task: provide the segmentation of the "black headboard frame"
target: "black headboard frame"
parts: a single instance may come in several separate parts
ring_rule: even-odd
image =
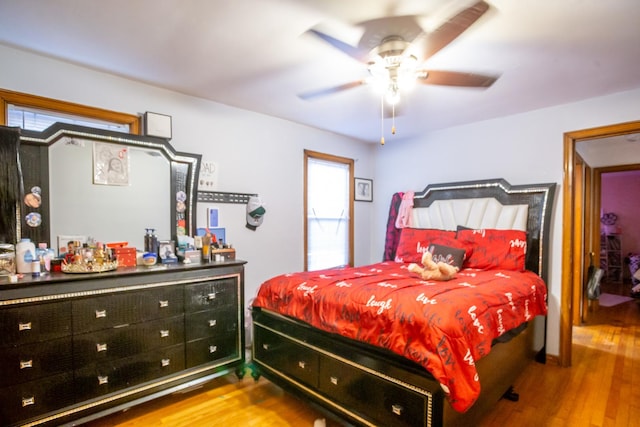
[[[435,200],[469,199],[492,197],[504,205],[528,205],[527,234],[527,251],[526,268],[537,273],[546,281],[548,273],[549,251],[549,237],[551,216],[554,200],[556,184],[550,183],[523,185],[512,185],[503,179],[489,179],[487,180],[456,182],[429,185],[425,189],[414,196],[414,207],[429,207]]]

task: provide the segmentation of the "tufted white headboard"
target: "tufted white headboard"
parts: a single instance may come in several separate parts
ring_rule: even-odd
[[[482,198],[437,200],[427,207],[417,207],[412,210],[412,227],[419,228],[432,228],[450,230],[456,230],[457,226],[463,226],[475,229],[514,229],[527,231],[528,204],[510,205],[504,205],[494,198]]]

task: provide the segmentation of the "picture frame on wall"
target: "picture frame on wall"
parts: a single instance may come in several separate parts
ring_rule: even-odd
[[[373,183],[372,179],[360,178],[354,178],[354,200],[358,201],[373,202]]]
[[[110,185],[129,186],[130,169],[129,154],[128,148],[117,144],[94,142],[93,147],[93,183],[101,185]]]

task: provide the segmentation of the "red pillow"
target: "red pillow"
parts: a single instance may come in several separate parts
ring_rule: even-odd
[[[452,231],[436,229],[425,229],[403,228],[400,237],[396,251],[395,262],[420,263],[422,259],[422,255],[426,252],[429,246],[433,244],[460,247],[460,244],[456,242],[456,232]]]
[[[482,229],[478,230],[464,229],[458,229],[457,234],[457,239],[465,245],[473,247],[472,255],[468,257],[465,263],[465,267],[481,269],[503,269],[515,271],[525,271],[527,236],[525,231],[515,230]]]

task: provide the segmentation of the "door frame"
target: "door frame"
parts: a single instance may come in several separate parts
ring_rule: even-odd
[[[576,305],[583,297],[583,287],[586,262],[585,252],[593,247],[593,239],[596,228],[596,218],[599,218],[595,209],[600,203],[596,199],[593,177],[585,179],[585,170],[576,151],[576,144],[581,141],[586,141],[627,134],[640,132],[640,120],[564,133],[563,193],[562,242],[562,263],[559,358],[558,362],[560,366],[567,367],[571,366],[572,350],[572,329],[575,312],[580,307]],[[584,244],[591,241],[591,245]],[[600,245],[598,240],[595,246]],[[576,214],[575,208],[579,209]],[[591,170],[589,176],[593,175]]]

